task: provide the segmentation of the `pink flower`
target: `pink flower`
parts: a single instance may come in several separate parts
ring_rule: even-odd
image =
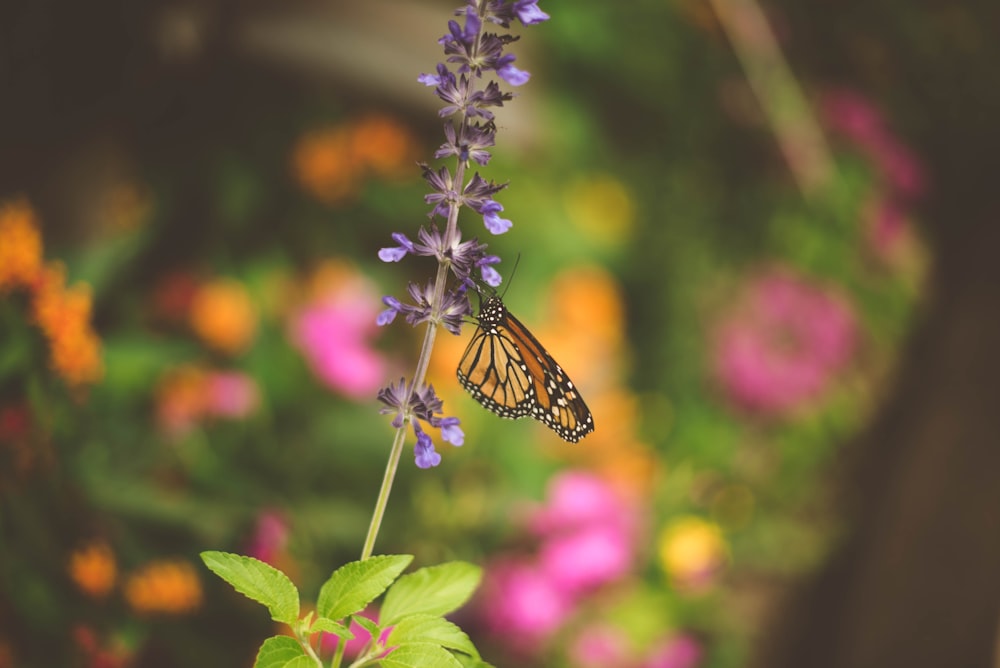
[[[239,372],[211,372],[206,379],[205,398],[205,409],[208,414],[231,419],[237,419],[246,417],[254,411],[259,403],[259,391],[255,380],[246,374]]]
[[[509,559],[496,562],[487,569],[480,596],[482,614],[487,627],[495,634],[505,636],[508,643],[514,650],[531,651],[558,630],[572,612],[571,600],[551,579],[548,574],[531,563]]]
[[[748,409],[765,413],[783,413],[802,406],[820,396],[828,387],[836,374],[848,364],[856,347],[857,327],[852,309],[843,299],[783,269],[775,269],[763,273],[751,280],[731,311],[722,318],[715,331],[714,356],[715,372],[726,395],[735,403]]]
[[[628,637],[621,629],[605,624],[594,624],[580,630],[569,646],[568,653],[571,664],[578,668],[605,668],[611,666],[631,665],[631,650]]]
[[[258,518],[254,534],[248,547],[248,555],[276,567],[277,558],[284,550],[288,542],[289,532],[288,524],[282,514],[273,510],[262,511]]]
[[[699,665],[703,656],[703,649],[700,643],[692,636],[688,634],[681,634],[659,642],[640,665],[640,668],[694,668]]]
[[[534,513],[529,522],[532,529],[537,535],[545,535],[598,523],[617,523],[625,521],[628,512],[624,503],[609,484],[600,477],[590,473],[578,471],[568,471],[553,477],[548,487],[546,504]]]
[[[628,574],[633,562],[633,538],[622,528],[613,524],[588,527],[550,538],[543,544],[539,556],[540,567],[553,584],[569,594],[577,594],[621,579]]]
[[[897,195],[909,198],[914,198],[924,193],[926,181],[923,166],[910,149],[897,139],[887,126],[881,113],[875,106],[859,93],[848,90],[837,90],[825,94],[821,101],[821,108],[828,126],[858,147],[872,162],[882,177]]]
[[[325,298],[305,308],[294,317],[292,323],[292,338],[305,356],[313,371],[328,387],[356,399],[372,398],[386,376],[386,365],[382,356],[369,345],[376,330],[377,299],[368,289],[354,290],[341,289],[329,293]]]

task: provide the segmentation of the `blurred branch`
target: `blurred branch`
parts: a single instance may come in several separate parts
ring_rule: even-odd
[[[778,44],[774,34],[759,4],[754,0],[709,0],[743,68],[749,84],[765,113],[800,191],[807,199],[829,180],[834,170],[829,148],[813,113]]]

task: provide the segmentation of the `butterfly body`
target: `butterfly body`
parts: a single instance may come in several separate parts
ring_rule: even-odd
[[[457,372],[460,383],[481,405],[503,418],[515,419],[530,416],[546,425],[567,441],[576,442],[594,430],[593,416],[572,381],[527,328],[508,311],[500,298],[494,294],[483,304],[479,316],[479,325],[459,364]]]

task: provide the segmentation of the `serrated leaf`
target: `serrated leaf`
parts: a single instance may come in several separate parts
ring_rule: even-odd
[[[348,640],[353,639],[354,635],[348,628],[339,622],[323,617],[318,617],[309,628],[309,634],[323,632],[332,634],[344,640]]]
[[[479,658],[478,652],[468,636],[455,624],[441,617],[426,615],[416,615],[403,618],[394,626],[386,642],[388,646],[403,645],[409,643],[429,642],[438,644],[448,649],[457,651]]]
[[[380,624],[384,627],[393,625],[405,616],[420,614],[435,616],[441,616],[456,609],[465,603],[477,587],[481,577],[481,568],[466,562],[457,561],[424,568],[402,577],[389,589],[381,609]]]
[[[441,646],[431,643],[412,643],[401,645],[379,661],[382,668],[425,668],[429,666],[436,668],[462,668],[462,664],[449,652]]]
[[[371,619],[362,615],[355,615],[351,618],[364,629],[373,637],[377,637],[380,633],[380,628],[378,623]]]
[[[254,668],[296,668],[293,662],[303,658],[309,659],[300,644],[293,638],[286,636],[274,636],[265,640],[258,652],[254,664]]]
[[[413,555],[382,555],[346,564],[336,570],[322,586],[317,602],[317,610],[319,614],[330,619],[338,620],[362,610],[386,589],[412,561]]]
[[[296,587],[284,573],[263,562],[253,558],[229,553],[214,551],[201,552],[201,557],[208,568],[232,585],[236,590],[249,598],[266,606],[273,620],[291,625],[296,622],[299,614],[299,596]]]

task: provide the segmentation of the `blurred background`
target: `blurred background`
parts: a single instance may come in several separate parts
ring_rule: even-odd
[[[504,299],[569,372],[594,412],[596,432],[568,446],[535,422],[501,422],[462,393],[453,372],[468,336],[441,336],[432,364],[433,384],[467,432],[462,449],[439,443],[443,464],[425,472],[404,457],[375,552],[415,554],[419,566],[465,558],[485,567],[483,590],[456,618],[495,666],[648,667],[996,666],[1000,589],[1000,403],[1000,229],[997,224],[999,7],[990,2],[727,0],[542,1],[553,20],[526,30],[511,49],[534,77],[498,115],[498,143],[484,177],[511,183],[498,197],[515,227],[490,243],[506,278],[521,257]],[[387,266],[375,257],[396,230],[412,236],[427,219],[419,168],[442,141],[437,99],[415,76],[433,71],[454,2],[411,0],[243,2],[21,0],[0,10],[0,667],[250,666],[261,639],[277,631],[264,612],[207,572],[196,555],[209,548],[250,554],[287,571],[308,601],[334,568],[359,556],[393,433],[373,397],[380,385],[412,373],[421,331],[373,325],[382,297],[429,278],[434,267],[411,259]],[[489,237],[472,215],[461,222],[466,237]]]

